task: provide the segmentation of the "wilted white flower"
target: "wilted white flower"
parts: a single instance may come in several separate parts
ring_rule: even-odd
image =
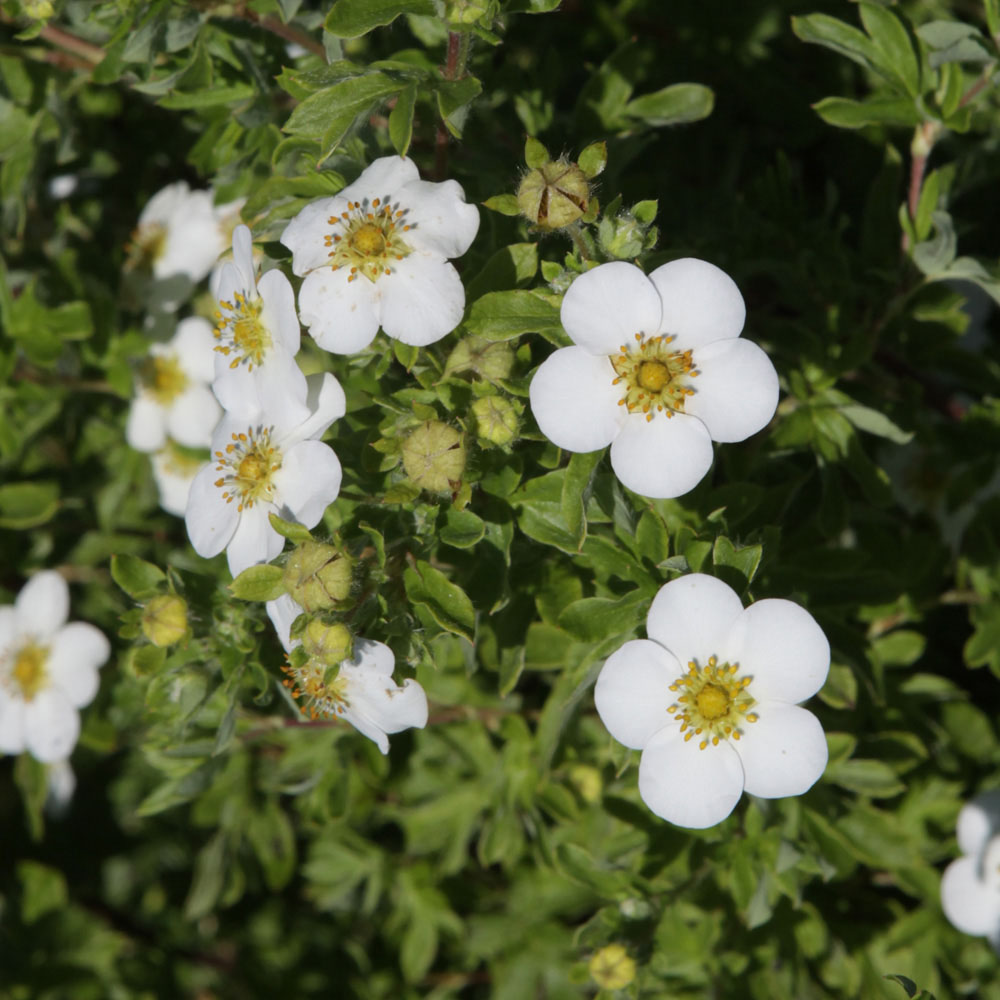
[[[280,240],[293,251],[293,272],[304,278],[298,297],[300,318],[320,346],[339,355],[359,351],[370,343],[381,326],[385,333],[407,344],[423,346],[439,340],[456,327],[464,315],[465,289],[454,267],[447,260],[462,255],[472,243],[479,226],[478,208],[465,202],[463,190],[455,180],[437,183],[420,181],[416,165],[406,157],[390,156],[375,160],[355,182],[336,195],[308,204],[285,228]]]
[[[956,835],[963,856],[952,862],[944,872],[941,885],[941,902],[946,917],[958,930],[970,935],[986,937],[995,950],[1000,951],[1000,790],[992,790],[977,797],[965,805],[959,813]]]
[[[307,418],[300,422],[290,421],[287,410],[280,414],[264,411],[250,418],[227,414],[220,423],[212,443],[213,463],[197,474],[191,487],[185,519],[192,545],[199,554],[208,558],[226,549],[230,572],[235,576],[253,564],[271,561],[283,548],[284,538],[271,527],[268,516],[271,512],[309,527],[315,526],[339,492],[342,471],[333,449],[317,440],[346,410],[345,394],[338,381],[329,373],[307,378]]]
[[[98,668],[108,659],[110,648],[107,638],[91,624],[76,622],[67,624],[69,597],[67,583],[53,570],[36,574],[22,589],[13,605],[0,607],[0,753],[17,754],[27,750],[38,760],[49,763],[65,760],[74,748],[81,728],[78,709],[90,703],[99,688]]]
[[[158,488],[160,506],[166,511],[179,517],[184,517],[191,486],[197,473],[211,464],[207,461],[192,457],[184,451],[173,441],[168,439],[164,447],[151,456],[154,479]]]
[[[221,265],[216,286],[219,307],[215,332],[215,373],[213,392],[228,413],[251,414],[265,409],[277,416],[286,408],[288,421],[300,422],[307,418],[305,377],[294,358],[300,347],[300,332],[292,286],[280,270],[270,270],[256,281],[251,232],[245,225],[238,225],[232,234],[233,259]]]
[[[410,728],[424,728],[428,718],[427,697],[422,687],[415,679],[407,678],[400,687],[392,678],[395,662],[392,650],[381,642],[359,638],[354,640],[353,656],[332,667],[312,658],[295,667],[293,657],[283,669],[286,676],[285,684],[299,701],[302,712],[314,719],[343,719],[376,743],[384,755],[390,750],[388,736]],[[285,595],[267,604],[268,613],[286,650],[290,652],[301,643],[290,638],[290,627],[303,609],[293,600]]]
[[[150,346],[149,355],[139,368],[136,392],[129,414],[126,429],[126,440],[134,449],[145,452],[156,452],[165,447],[168,436],[187,447],[207,447],[222,411],[209,386],[214,374],[214,338],[211,325],[201,317],[190,317],[180,322],[173,338],[166,344],[155,343]]]
[[[679,496],[693,488],[712,466],[712,441],[738,442],[763,428],[773,416],[778,400],[778,379],[772,363],[756,344],[740,339],[746,312],[741,294],[731,278],[711,263],[686,257],[666,264],[647,275],[626,261],[603,264],[579,276],[565,294],[560,321],[576,345],[557,350],[541,364],[530,385],[531,408],[541,431],[558,446],[573,452],[590,452],[611,445],[610,462],[621,483],[644,496],[663,498]]]
[[[606,661],[596,683],[595,700],[599,715],[614,738],[630,748],[642,750],[638,781],[640,795],[654,813],[678,825],[697,829],[712,826],[728,816],[744,791],[767,799],[805,793],[822,775],[828,759],[827,743],[818,719],[797,704],[815,694],[826,680],[830,659],[829,644],[811,614],[785,599],[764,599],[744,609],[737,594],[718,578],[692,573],[665,584],[654,599],[647,618],[648,639],[628,641]]]

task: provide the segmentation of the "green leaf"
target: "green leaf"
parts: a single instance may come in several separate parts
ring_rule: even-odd
[[[446,521],[440,532],[441,541],[452,546],[460,548],[470,548],[474,546],[484,537],[486,526],[483,520],[471,511],[465,510],[455,510],[450,508],[446,514]]]
[[[930,66],[935,69],[949,63],[972,62],[980,63],[987,62],[994,58],[987,47],[988,43],[978,28],[972,25],[956,21],[935,20],[916,27],[916,34],[933,50],[929,55]]]
[[[474,302],[470,308],[465,324],[466,329],[489,340],[506,340],[528,333],[538,333],[549,338],[563,334],[560,319],[561,297],[544,292],[533,290],[511,290],[488,293]]]
[[[401,15],[413,15],[432,16],[436,13],[433,0],[337,0],[324,21],[325,30],[340,38],[354,38],[363,35],[374,28],[387,25]]]
[[[56,869],[32,860],[18,861],[16,868],[18,879],[21,884],[21,918],[25,924],[30,925],[49,913],[63,909],[67,905],[69,897],[66,880],[62,873]]]
[[[893,10],[871,2],[860,2],[859,9],[862,23],[881,54],[880,65],[891,72],[895,78],[913,98],[920,94],[920,75],[919,64],[910,38],[905,28]]]
[[[906,786],[900,782],[892,768],[882,761],[853,758],[827,766],[824,778],[852,791],[872,797],[892,797],[904,791]]]
[[[625,105],[625,113],[631,117],[640,119],[652,126],[676,125],[700,120],[710,116],[714,106],[714,92],[702,84],[682,83],[672,85],[655,92],[634,98]]]
[[[526,139],[524,151],[524,158],[528,167],[533,168],[539,168],[551,161],[551,157],[547,149],[540,141],[533,137],[529,136]]]
[[[941,185],[941,171],[935,169],[927,175],[922,185],[916,215],[913,221],[918,242],[925,240],[930,234],[932,226],[932,214],[938,207]]]
[[[886,98],[874,97],[864,101],[859,101],[838,97],[828,97],[812,105],[813,109],[829,124],[839,127],[854,129],[872,125],[914,127],[922,121],[924,117],[910,98]]]
[[[907,444],[914,436],[913,432],[908,432],[901,429],[880,411],[858,404],[850,404],[838,408],[841,414],[845,417],[858,429],[889,440],[896,444]]]
[[[520,214],[520,209],[515,195],[507,193],[493,196],[485,200],[482,204],[487,208],[491,210],[507,216],[516,216]]]
[[[502,247],[489,259],[483,269],[467,284],[466,293],[467,301],[473,301],[490,292],[512,289],[516,286],[529,283],[538,271],[538,249],[536,243],[517,243]]]
[[[919,243],[913,247],[911,254],[914,263],[926,276],[942,277],[954,260],[957,250],[957,239],[951,217],[947,212],[933,211],[932,218],[936,232],[933,238]]]
[[[596,469],[605,454],[602,450],[588,453],[575,453],[571,455],[563,483],[560,503],[563,519],[570,533],[576,541],[577,552],[581,550],[587,535],[586,505],[591,493],[591,486]]]
[[[718,536],[715,541],[712,552],[713,563],[716,568],[726,568],[736,571],[736,581],[741,591],[746,589],[754,578],[761,562],[763,551],[762,545],[758,544],[745,546],[737,548],[726,536]],[[726,579],[726,574],[719,573],[720,578]],[[732,586],[733,581],[728,581]]]
[[[593,890],[604,898],[613,899],[626,895],[630,887],[630,879],[626,871],[609,869],[585,849],[573,843],[561,843],[556,850],[559,865],[568,877]]]
[[[475,620],[475,611],[471,601],[462,589],[452,582],[441,572],[423,561],[417,561],[415,568],[409,567],[404,571],[404,582],[407,595],[411,601],[426,607],[434,621],[446,630],[474,642]]]
[[[440,82],[437,87],[437,101],[439,113],[448,130],[457,138],[461,138],[466,106],[472,102],[482,91],[482,83],[474,76],[465,76],[461,80]]]
[[[112,555],[110,563],[111,576],[115,583],[132,598],[141,600],[156,594],[166,582],[167,578],[163,571],[153,564],[131,555]]]
[[[264,602],[276,599],[287,591],[283,582],[284,572],[282,567],[269,564],[262,564],[250,567],[239,574],[229,585],[229,590],[236,598],[246,601]]]
[[[524,656],[525,666],[531,670],[561,670],[567,663],[570,649],[574,644],[573,638],[565,631],[555,626],[542,622],[532,622],[528,628],[524,648]]]
[[[621,598],[615,599],[592,597],[575,601],[564,609],[558,619],[559,626],[579,640],[590,642],[631,634],[644,620],[650,597],[644,590],[635,590]]]
[[[804,42],[818,44],[850,59],[869,70],[878,71],[881,64],[881,53],[873,41],[860,30],[834,17],[823,13],[792,17],[792,27],[795,34]]]
[[[197,854],[192,881],[184,907],[184,919],[189,920],[197,920],[211,912],[214,908],[223,888],[225,875],[229,866],[225,864],[226,848],[225,834],[220,830],[212,838]]]
[[[586,146],[579,156],[577,162],[581,170],[588,179],[593,179],[602,173],[607,163],[607,142],[599,141]]]
[[[394,148],[401,156],[406,155],[412,138],[415,106],[417,91],[416,83],[412,82],[401,90],[395,105],[389,114],[388,127],[390,140]]]
[[[901,986],[906,992],[907,996],[916,1000],[935,1000],[934,995],[927,991],[920,989],[912,979],[900,974],[890,974],[882,977],[889,981],[894,982]]]
[[[251,100],[256,92],[252,84],[240,83],[233,85],[188,92],[174,92],[159,99],[157,103],[162,107],[173,110],[199,110]]]
[[[247,838],[251,844],[264,872],[265,881],[271,891],[276,892],[284,888],[296,870],[296,844],[294,831],[286,813],[276,802],[270,800],[262,810],[253,812],[246,827]]]
[[[0,528],[15,530],[23,530],[40,526],[53,518],[60,507],[58,483],[41,481],[34,482],[8,483],[0,486]]]
[[[283,519],[271,511],[269,515],[270,526],[279,534],[294,544],[301,544],[313,540],[309,529],[300,523]]]

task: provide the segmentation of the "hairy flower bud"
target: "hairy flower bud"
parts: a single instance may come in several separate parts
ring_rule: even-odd
[[[622,990],[634,981],[636,969],[635,961],[627,953],[621,944],[610,944],[596,952],[590,960],[589,969],[592,978],[602,989],[613,990]]]
[[[447,424],[437,421],[426,421],[412,432],[402,445],[402,458],[406,474],[416,486],[434,492],[453,491],[460,483],[465,466],[466,454],[462,434]]]
[[[586,177],[578,165],[564,160],[557,160],[544,163],[528,172],[523,178],[517,193],[518,208],[529,221],[543,229],[553,230],[565,227],[580,219],[586,212],[590,195],[590,186]]]
[[[297,546],[292,552],[285,566],[283,580],[287,592],[307,613],[342,606],[350,596],[353,574],[353,561],[349,556],[328,544],[311,541]]]
[[[477,399],[471,406],[471,411],[475,419],[477,436],[480,441],[488,445],[504,446],[510,444],[516,435],[518,427],[518,415],[510,401],[500,396],[488,396]]]
[[[187,604],[183,599],[175,595],[169,594],[155,597],[144,607],[141,618],[141,629],[146,638],[157,647],[169,646],[182,640],[188,631]]]
[[[303,647],[310,659],[317,660],[328,666],[336,665],[352,656],[353,638],[348,628],[342,624],[328,625],[315,618],[306,627],[302,636]]]

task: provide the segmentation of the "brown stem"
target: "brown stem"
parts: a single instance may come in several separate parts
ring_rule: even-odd
[[[460,78],[464,70],[464,59],[462,59],[463,37],[459,32],[449,32],[448,40],[447,61],[442,75],[445,80],[452,81]],[[435,179],[442,182],[447,175],[449,132],[443,118],[437,125],[435,140]]]
[[[959,107],[964,107],[969,103],[991,82],[993,74],[996,68],[995,63],[990,63],[984,71],[980,78],[970,88],[959,101]]]
[[[920,200],[922,187],[927,161],[942,127],[937,121],[925,121],[916,127],[911,144],[911,162],[910,179],[907,202],[910,219],[915,223]],[[910,248],[909,234],[904,232],[902,239],[902,248],[906,253]]]
[[[46,24],[39,33],[40,37],[55,46],[82,58],[90,65],[96,65],[104,60],[105,54],[103,48],[80,38],[52,24]]]
[[[326,51],[322,44],[306,33],[269,15],[261,16],[249,10],[243,10],[242,15],[262,28],[289,42],[297,44],[326,61]]]

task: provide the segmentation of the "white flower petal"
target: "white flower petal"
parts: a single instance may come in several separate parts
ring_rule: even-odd
[[[390,274],[380,276],[377,281],[380,297],[380,321],[385,333],[409,345],[424,346],[440,340],[454,329],[461,321],[465,305],[465,290],[457,271],[450,263],[430,254],[414,252],[395,264]]]
[[[529,387],[530,405],[539,428],[547,438],[560,447],[575,452],[588,452],[602,449],[612,442],[619,433],[628,415],[624,407],[617,404],[622,394],[612,383],[615,373],[607,357],[592,355],[578,346],[557,349],[538,368]]]
[[[69,610],[69,593],[67,583],[60,574],[50,569],[33,575],[19,593],[15,601],[18,633],[23,636],[29,636],[39,640],[49,640],[66,622]]]
[[[140,389],[132,403],[129,411],[126,428],[126,440],[131,447],[138,451],[148,453],[155,452],[162,448],[166,442],[166,411],[152,394]]]
[[[601,265],[577,277],[563,298],[560,321],[573,342],[593,354],[608,356],[619,353],[621,345],[632,345],[636,333],[654,334],[660,326],[661,306],[656,290],[640,269],[629,263],[618,261]]]
[[[0,652],[12,644],[17,635],[17,614],[13,605],[0,605]],[[0,655],[0,662],[2,662],[2,655]]]
[[[384,200],[395,201],[395,196],[400,189],[419,178],[419,172],[414,162],[405,156],[389,155],[375,160],[365,168],[356,180],[341,191],[338,196],[341,200],[362,201],[366,198],[373,200],[377,197]]]
[[[783,599],[764,599],[750,606],[736,619],[719,655],[730,662],[739,664],[741,676],[753,676],[749,692],[757,700],[773,700],[796,704],[814,695],[822,686],[828,674],[830,661],[829,644],[822,630],[811,615],[797,604]]]
[[[273,477],[276,492],[275,501],[281,508],[281,516],[286,517],[285,509],[291,514],[291,518],[311,529],[318,523],[327,507],[338,496],[342,478],[341,464],[333,450],[328,446],[316,440],[307,440],[297,444],[284,454],[282,466]]]
[[[964,933],[977,936],[996,935],[1000,926],[1000,892],[989,886],[980,878],[975,861],[972,857],[962,857],[952,862],[945,871],[941,883],[941,903],[946,917],[956,928]]]
[[[166,427],[169,434],[174,440],[188,447],[208,447],[212,440],[213,433],[222,415],[222,411],[208,384],[194,383],[183,391],[172,403],[166,414]]]
[[[626,419],[620,433],[612,444],[610,459],[618,479],[632,491],[651,498],[671,498],[683,495],[695,487],[710,469],[713,458],[711,438],[705,425],[696,418],[677,412],[670,418],[658,412],[650,422],[642,414],[632,413]]]
[[[1000,831],[1000,789],[994,789],[976,796],[961,809],[957,821],[956,835],[960,849],[963,853],[977,857],[984,851],[990,839]]]
[[[216,343],[213,328],[204,318],[195,316],[184,319],[178,325],[176,333],[169,345],[175,355],[182,370],[190,378],[203,383],[209,383],[214,378],[216,353],[214,349]]]
[[[657,331],[677,336],[676,348],[682,351],[719,340],[738,337],[744,326],[746,311],[743,298],[734,281],[723,271],[711,263],[694,258],[683,258],[663,265],[652,272],[648,277],[656,288],[662,301],[662,319]]]
[[[304,613],[304,609],[288,594],[284,594],[273,600],[265,603],[266,611],[275,629],[276,633],[286,652],[290,652],[293,647],[290,633],[292,625],[297,617]],[[300,644],[296,641],[296,645]]]
[[[62,692],[51,687],[40,692],[24,707],[24,735],[26,747],[38,761],[47,763],[65,759],[69,756],[76,744],[80,730],[79,714]]]
[[[245,508],[240,515],[236,528],[226,548],[228,565],[231,573],[234,578],[245,569],[257,564],[269,562],[278,556],[284,547],[284,538],[271,527],[268,516],[273,509],[272,505],[265,503],[257,503],[251,508]]]
[[[46,771],[47,791],[45,807],[46,811],[56,816],[62,815],[65,811],[74,794],[77,784],[75,774],[68,760],[52,761],[48,766]]]
[[[242,288],[249,291],[253,289],[255,284],[255,269],[253,259],[252,235],[250,229],[243,223],[234,228],[232,236],[232,243],[233,261],[242,281]]]
[[[308,419],[310,412],[306,403],[307,391],[306,378],[292,356],[282,348],[273,348],[264,363],[249,370],[242,364],[233,369],[225,365],[212,384],[212,390],[217,400],[230,415],[239,415],[250,421],[263,413],[277,425],[294,426]]]
[[[170,184],[159,191],[147,202],[139,216],[138,225],[141,226],[148,223],[159,224],[165,224],[171,220],[190,193],[189,185],[184,181],[178,181]]]
[[[0,688],[0,753],[12,755],[21,753],[25,748],[24,725],[24,702],[19,698],[11,698]]]
[[[247,296],[248,289],[243,276],[233,261],[223,261],[213,273],[214,277],[212,291],[218,302],[226,302],[233,305],[237,293]],[[219,356],[215,360],[218,365]]]
[[[764,702],[752,708],[759,720],[741,727],[741,738],[734,746],[742,761],[745,777],[745,790],[750,794],[767,798],[774,798],[803,794],[823,775],[828,759],[828,749],[822,726],[812,713],[797,706],[775,702]]]
[[[220,228],[215,211],[211,191],[190,191],[185,198],[177,203],[171,217],[167,220],[162,252],[153,264],[153,273],[157,280],[175,275],[186,275],[195,283],[199,282],[209,274],[219,255],[225,248],[225,238]]]
[[[727,817],[738,802],[743,790],[743,771],[739,757],[727,741],[700,751],[696,738],[686,742],[678,727],[658,730],[644,748],[640,761],[638,785],[641,798],[655,814],[679,826],[700,829],[715,825]]]
[[[413,227],[401,237],[414,249],[427,251],[445,258],[455,258],[465,254],[478,232],[480,217],[477,207],[466,203],[463,189],[454,179],[438,183],[414,179],[398,192],[400,207],[410,211],[401,221]]]
[[[89,623],[73,622],[64,626],[52,639],[46,668],[53,684],[63,691],[73,706],[78,708],[89,704],[98,690],[99,684],[98,668],[106,662],[110,654],[110,644],[102,632]]]
[[[311,414],[305,421],[290,428],[276,424],[282,447],[286,449],[301,441],[320,438],[334,421],[343,417],[346,412],[346,397],[343,389],[336,377],[329,373],[318,373],[306,377],[307,390],[306,405]]]
[[[159,493],[160,506],[166,511],[178,517],[184,518],[188,502],[191,486],[195,476],[203,468],[207,467],[209,463],[194,465],[190,474],[179,470],[169,447],[151,455],[154,477]]]
[[[299,317],[321,348],[336,354],[351,354],[362,350],[370,344],[379,329],[378,293],[374,284],[363,276],[349,282],[349,273],[343,269],[335,271],[328,267],[323,267],[306,275],[299,291]]]
[[[293,273],[301,277],[318,268],[327,269],[330,251],[325,242],[325,236],[331,232],[330,218],[346,209],[346,201],[337,196],[317,200],[307,205],[294,217],[281,234],[280,241],[293,252]]]
[[[672,652],[684,670],[693,658],[702,668],[713,654],[723,659],[725,637],[733,624],[743,612],[742,604],[736,593],[721,580],[704,574],[687,574],[662,586],[653,601],[647,617],[647,632],[650,637]]]
[[[240,517],[236,502],[228,503],[222,498],[223,489],[214,485],[220,475],[213,464],[207,464],[196,476],[191,485],[185,517],[186,528],[192,545],[197,553],[206,558],[214,556],[223,551],[233,537]]]
[[[257,286],[257,290],[262,302],[261,320],[267,328],[275,344],[285,349],[293,357],[300,350],[300,329],[295,307],[294,292],[290,283],[283,273],[277,269],[272,269],[262,276]]]
[[[595,703],[600,718],[614,739],[631,749],[642,749],[656,732],[668,725],[677,725],[666,709],[674,702],[674,695],[668,688],[682,670],[676,658],[659,644],[648,640],[634,640],[627,642],[607,659],[597,679],[594,695]]]
[[[752,342],[740,338],[715,342],[695,350],[693,357],[700,374],[688,383],[696,391],[685,399],[685,412],[701,419],[706,425],[713,440],[720,442],[739,442],[756,433],[766,426],[773,416],[777,407],[779,392],[778,377],[773,365],[765,352]]]

